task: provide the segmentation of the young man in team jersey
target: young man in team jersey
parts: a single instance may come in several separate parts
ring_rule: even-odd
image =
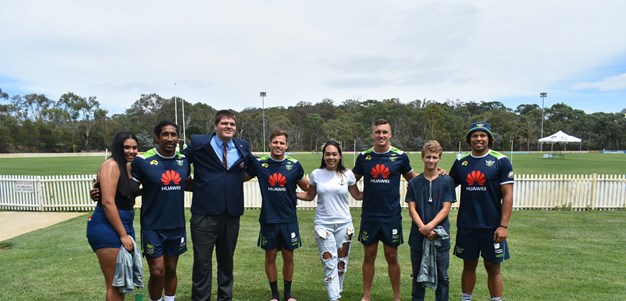
[[[179,129],[177,125],[170,121],[165,120],[158,123],[154,130],[158,146],[135,158],[131,164],[132,179],[142,184],[141,229],[143,250],[149,266],[150,272],[148,287],[151,300],[160,300],[163,293],[166,301],[174,301],[177,285],[177,263],[179,255],[187,251],[185,221],[184,198],[184,192],[187,181],[190,181],[190,167],[185,156],[176,151],[179,134]]]
[[[363,177],[364,197],[362,207],[360,230],[358,239],[364,246],[364,256],[362,268],[363,274],[363,301],[371,301],[371,290],[375,269],[375,261],[377,254],[379,241],[383,241],[385,258],[388,264],[388,273],[392,287],[394,301],[400,300],[400,278],[401,272],[396,250],[403,242],[401,210],[399,188],[402,175],[407,181],[417,175],[410,166],[409,158],[403,151],[391,146],[390,141],[392,137],[391,127],[387,120],[379,119],[374,124],[372,128],[372,134],[374,141],[373,147],[359,154],[357,158],[353,172],[357,181]]]
[[[304,177],[304,171],[302,165],[295,159],[284,154],[288,148],[287,133],[281,129],[275,129],[270,135],[270,155],[261,157],[247,172],[250,177],[257,177],[262,197],[262,204],[260,218],[260,230],[258,242],[258,246],[265,250],[265,268],[272,294],[271,301],[278,301],[280,296],[278,288],[276,260],[277,254],[280,250],[283,259],[284,301],[295,301],[292,295],[291,286],[294,270],[294,264],[293,251],[301,246],[296,210],[297,199],[296,190],[298,185],[304,191],[308,190],[308,179]]]
[[[512,209],[514,176],[511,163],[508,158],[498,152],[491,150],[494,140],[490,125],[484,121],[471,124],[466,136],[466,140],[472,151],[461,157],[454,162],[449,174],[454,180],[456,185],[461,185],[460,205],[457,220],[457,235],[454,254],[464,261],[461,281],[462,285],[462,301],[471,300],[473,291],[476,281],[476,271],[479,255],[483,257],[484,264],[488,278],[488,286],[492,301],[502,300],[503,290],[503,283],[499,264],[510,257],[507,242],[508,228]]]

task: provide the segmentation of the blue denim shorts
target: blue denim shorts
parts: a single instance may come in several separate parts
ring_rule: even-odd
[[[87,224],[86,235],[89,243],[93,251],[95,251],[101,248],[120,248],[122,244],[119,236],[109,221],[102,206],[97,206],[92,214],[89,218]],[[128,235],[129,235],[135,239],[135,233],[133,223],[135,213],[134,210],[118,210],[122,223]]]

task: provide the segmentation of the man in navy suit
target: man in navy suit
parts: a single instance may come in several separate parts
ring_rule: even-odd
[[[236,128],[236,118],[233,112],[226,110],[221,110],[216,113],[214,124],[215,133],[208,135],[192,135],[190,146],[183,151],[194,168],[193,193],[190,224],[191,236],[193,244],[194,258],[192,280],[192,301],[210,300],[212,285],[212,252],[216,250],[217,270],[217,300],[232,300],[233,274],[233,259],[239,231],[240,216],[244,213],[244,197],[243,190],[244,174],[248,165],[254,162],[254,156],[250,153],[248,142],[235,138]]]

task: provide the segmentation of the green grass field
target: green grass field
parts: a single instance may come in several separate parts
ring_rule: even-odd
[[[545,159],[538,153],[532,154],[515,154],[511,157],[514,169],[517,174],[590,174],[594,173],[603,174],[626,174],[626,154],[600,154],[596,153],[582,154],[567,154],[561,159]],[[0,158],[0,174],[7,175],[62,175],[95,174],[104,157],[96,157],[63,157],[41,158]],[[301,162],[306,172],[309,173],[320,165],[321,154],[303,153],[296,153],[291,155]],[[442,168],[449,170],[455,158],[455,154],[445,153],[440,164]],[[422,170],[423,166],[418,152],[413,152],[409,154],[414,170]],[[352,167],[355,156],[349,153],[344,155],[344,162],[347,167]]]
[[[626,239],[626,211],[595,211],[585,212],[563,211],[515,211],[510,225],[509,240],[512,258],[502,265],[506,300],[626,300],[626,282],[624,278]],[[104,283],[95,255],[91,250],[85,238],[85,227],[88,214],[47,228],[29,233],[0,243],[1,284],[0,300],[104,300]],[[241,220],[241,228],[235,262],[235,300],[269,300],[269,289],[263,268],[263,251],[256,246],[259,210],[247,210]],[[294,294],[299,300],[308,301],[326,300],[322,278],[322,269],[313,236],[313,210],[299,210],[298,214],[304,245],[295,252],[296,268],[293,287]],[[361,293],[361,266],[363,251],[362,245],[354,240],[342,300],[359,300]],[[190,250],[179,259],[177,300],[190,300],[192,253]],[[390,300],[391,293],[386,271],[386,266],[381,247],[377,261],[373,292],[373,300]],[[408,241],[399,248],[399,259],[402,266],[402,281],[401,288],[403,300],[410,300],[410,263]],[[450,266],[451,300],[458,300],[460,295],[460,273],[463,262],[451,255]],[[474,294],[474,300],[489,300],[484,269],[479,265],[477,285]],[[404,238],[408,240],[410,221],[408,214],[404,212]],[[356,209],[352,212],[355,225],[358,229],[360,211]],[[451,213],[453,238],[456,213],[454,209]],[[427,300],[433,300],[433,293],[428,291]],[[146,295],[148,291],[144,288],[136,292]],[[132,294],[125,300],[134,300]],[[144,261],[144,270],[147,274],[147,266]]]

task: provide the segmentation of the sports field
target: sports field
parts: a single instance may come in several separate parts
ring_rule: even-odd
[[[626,211],[514,211],[511,222],[509,236],[512,258],[503,265],[506,300],[626,300],[626,284],[624,277],[626,238]],[[86,219],[89,213],[69,221],[11,239],[0,243],[0,282],[3,288],[0,292],[0,300],[102,300],[104,295],[104,285],[96,257],[88,246],[85,236]],[[236,253],[235,288],[235,300],[269,300],[269,290],[263,268],[263,252],[256,246],[259,210],[246,210],[241,222],[241,232]],[[543,159],[540,154],[513,154],[513,164],[517,174],[625,174],[626,155],[587,154],[567,154],[561,159]],[[313,236],[313,224],[314,210],[297,210],[304,246],[296,252],[296,272],[294,278],[294,294],[300,300],[326,300],[323,287],[321,266]],[[57,158],[0,158],[0,174],[39,175],[94,174],[103,157]],[[361,293],[361,265],[363,253],[362,245],[355,241],[352,248],[343,300],[358,300]],[[403,215],[405,244],[399,248],[399,257],[402,267],[402,292],[404,300],[408,300],[411,286],[408,238],[410,219],[405,211]],[[373,300],[388,300],[391,294],[384,258],[380,248],[373,288]],[[190,300],[192,252],[190,251],[179,260],[179,288],[177,300]],[[461,261],[452,256],[449,270],[452,301],[459,298]],[[479,267],[474,300],[488,300],[485,270]],[[292,154],[301,161],[308,173],[319,165],[320,154],[299,154]],[[444,154],[441,166],[449,170],[455,154]],[[415,170],[421,170],[422,165],[417,152],[410,155]],[[451,213],[452,238],[455,239],[456,209]],[[356,208],[351,210],[355,225],[359,226],[360,210]],[[353,154],[344,156],[348,167],[352,167]],[[136,292],[147,295],[145,287]],[[429,291],[427,299],[434,298]],[[137,216],[135,228],[139,229]],[[148,271],[144,260],[144,272]],[[126,300],[133,300],[132,294]]]
[[[530,301],[543,300],[626,300],[626,282],[624,278],[626,239],[626,211],[514,211],[510,226],[509,239],[512,258],[502,265],[506,300]],[[86,215],[0,243],[0,282],[3,288],[0,292],[0,300],[104,300],[104,284],[97,260],[85,239]],[[235,259],[235,300],[269,300],[269,289],[263,267],[263,252],[257,245],[259,210],[246,210],[241,220],[241,229]],[[294,252],[296,265],[293,288],[295,297],[304,301],[316,301],[327,300],[324,292],[322,268],[313,236],[314,210],[298,210],[298,217],[304,246]],[[363,256],[362,244],[355,242],[352,248],[342,300],[359,300],[361,292],[361,264]],[[405,210],[403,217],[405,244],[399,247],[399,258],[402,268],[401,292],[404,300],[410,300],[410,250],[407,244],[410,220]],[[391,292],[381,247],[377,261],[373,290],[373,300],[390,300]],[[188,251],[179,261],[177,300],[190,300],[192,252]],[[459,300],[461,261],[452,255],[450,263],[451,300]],[[488,300],[485,270],[479,267],[474,300]],[[358,228],[360,211],[353,208],[352,216]],[[451,213],[453,240],[455,236],[455,209]],[[146,295],[148,291],[144,288],[136,292]],[[428,291],[427,300],[433,300],[433,294]],[[144,272],[149,271],[144,260]],[[125,300],[135,300],[132,295]],[[139,229],[137,216],[135,227]]]
[[[561,158],[549,159],[543,158],[542,154],[537,153],[527,154],[511,154],[505,153],[512,161],[516,174],[622,174],[626,173],[626,154],[619,154],[579,153],[566,154]],[[64,175],[95,174],[103,159],[100,155],[96,157],[57,157],[35,158],[0,158],[0,174],[7,175]],[[302,162],[305,172],[309,173],[320,165],[321,154],[317,153],[295,153],[290,155]],[[444,153],[440,166],[448,171],[451,166],[456,154],[450,153]],[[423,166],[418,152],[409,153],[413,168],[420,171]],[[347,152],[344,156],[344,164],[349,168],[353,166],[355,155]]]

